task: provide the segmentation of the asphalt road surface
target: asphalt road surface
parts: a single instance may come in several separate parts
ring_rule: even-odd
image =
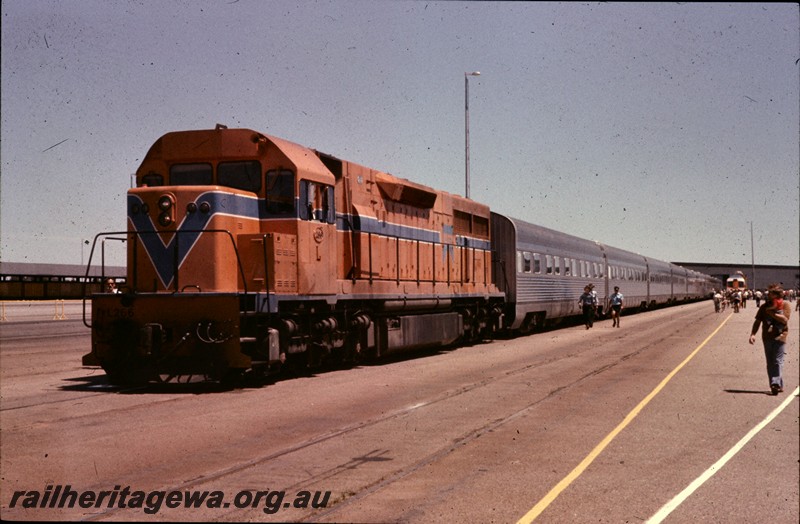
[[[620,330],[604,319],[588,330],[580,326],[385,362],[226,391],[212,385],[185,384],[123,389],[107,385],[103,370],[81,367],[81,356],[89,350],[90,336],[69,305],[64,320],[9,319],[0,323],[0,518],[17,520],[254,521],[363,522],[454,522],[633,523],[638,522],[795,523],[800,505],[800,428],[798,402],[798,313],[793,317],[784,371],[785,393],[770,396],[762,344],[746,342],[756,309],[716,314],[710,301],[623,317]]]

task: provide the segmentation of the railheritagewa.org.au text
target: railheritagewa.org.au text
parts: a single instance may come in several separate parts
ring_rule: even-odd
[[[330,500],[331,491],[307,491],[301,490],[291,495],[285,491],[271,490],[240,490],[230,498],[223,491],[201,490],[157,490],[149,491],[135,490],[128,486],[117,485],[111,490],[88,490],[80,491],[73,489],[71,485],[48,485],[45,490],[14,491],[8,508],[51,509],[80,508],[85,509],[141,509],[147,514],[156,514],[164,508],[175,509],[223,509],[227,508],[248,509],[260,509],[267,514],[273,514],[283,509],[318,509],[327,507]]]

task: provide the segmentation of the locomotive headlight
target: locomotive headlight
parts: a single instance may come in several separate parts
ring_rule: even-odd
[[[193,213],[197,211],[197,204],[194,202],[190,202],[192,203],[187,204],[187,213]]]
[[[173,220],[169,212],[162,212],[159,216],[158,220],[159,220],[160,225],[166,227],[172,224]]]
[[[158,209],[160,212],[158,218],[159,224],[163,227],[167,227],[175,223],[175,212],[176,208],[174,195],[168,194],[164,194],[159,199],[157,203]]]
[[[167,195],[164,195],[159,199],[158,204],[159,209],[163,211],[167,211],[173,206],[173,202],[171,197]]]

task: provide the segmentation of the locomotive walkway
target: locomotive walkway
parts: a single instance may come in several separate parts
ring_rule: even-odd
[[[81,368],[80,356],[88,350],[89,330],[53,337],[53,329],[65,329],[76,322],[0,323],[1,460],[0,515],[3,519],[176,520],[355,522],[528,522],[681,522],[797,522],[799,502],[798,321],[793,318],[785,371],[786,393],[769,396],[762,346],[746,343],[756,308],[716,314],[710,301],[624,317],[621,330],[602,320],[590,331],[579,326],[373,365],[332,371],[231,391],[195,384],[127,390],[107,386],[103,371]],[[67,488],[95,502],[61,508],[55,502]],[[135,503],[134,491],[150,497],[151,505]]]

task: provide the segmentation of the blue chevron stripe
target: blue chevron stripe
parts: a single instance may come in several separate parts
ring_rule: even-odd
[[[217,192],[207,192],[198,196],[195,202],[199,209],[202,203],[208,203],[211,209],[209,213],[196,212],[186,215],[169,241],[165,244],[149,214],[131,211],[136,205],[140,206],[144,203],[138,195],[128,194],[128,219],[134,231],[138,233],[147,254],[163,286],[168,289],[174,280],[175,270],[174,256],[177,242],[177,268],[181,266],[197,242],[204,229],[215,215],[227,215],[259,220],[260,209],[264,204],[263,200],[229,193]]]

